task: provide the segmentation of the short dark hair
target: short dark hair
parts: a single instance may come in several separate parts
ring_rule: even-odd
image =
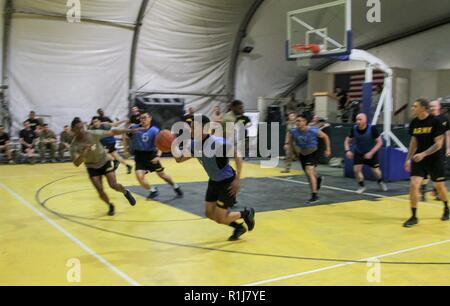
[[[299,114],[297,117],[297,119],[301,118],[299,119],[305,119],[309,124],[309,119],[308,118],[305,114],[301,113],[303,114]]]
[[[429,103],[430,103],[428,99],[426,98],[420,98],[415,101],[419,103],[421,107],[423,107],[427,110],[429,110]]]
[[[201,118],[202,126],[203,127],[208,124],[210,123],[210,121],[209,117],[208,117],[204,115],[203,114]]]
[[[28,120],[26,120],[22,123],[25,124],[27,123],[30,124],[30,121]]]
[[[48,124],[44,123],[43,125],[42,123],[42,127],[48,127]]]
[[[198,120],[196,119],[201,117],[200,123],[201,121],[202,127],[203,127],[208,124],[210,123],[210,121],[209,117],[204,115],[196,114],[194,117],[194,121],[191,122],[194,123],[198,121]]]
[[[77,124],[82,123],[81,119],[79,117],[75,117],[72,122],[71,125],[72,130]]]
[[[231,106],[232,108],[243,105],[243,102],[239,100],[235,100],[231,102]]]
[[[151,113],[147,112],[144,112],[140,114],[140,116],[147,115],[151,118],[152,118],[152,117]]]
[[[69,126],[67,125],[65,125],[64,128],[69,128]]]
[[[92,116],[91,122],[95,120],[100,120],[100,117],[98,116],[94,116],[93,118]]]

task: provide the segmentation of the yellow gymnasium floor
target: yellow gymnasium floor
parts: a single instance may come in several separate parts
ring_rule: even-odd
[[[255,230],[243,236],[241,241],[232,243],[227,241],[232,229],[212,223],[194,211],[203,211],[203,200],[207,179],[201,167],[195,160],[178,166],[173,160],[165,160],[164,165],[171,176],[185,188],[186,198],[179,201],[166,199],[171,190],[161,186],[165,204],[146,200],[138,195],[138,205],[130,208],[123,196],[107,189],[117,208],[117,215],[113,217],[104,216],[106,210],[88,181],[84,168],[76,169],[70,164],[0,166],[0,285],[268,285],[272,286],[293,285],[450,285],[450,223],[441,223],[442,205],[436,201],[421,205],[419,211],[420,225],[411,229],[403,229],[401,224],[409,215],[406,183],[392,184],[393,193],[384,196],[370,183],[370,194],[359,197],[350,192],[356,185],[349,179],[328,177],[323,190],[323,205],[306,207],[302,204],[310,194],[304,178],[299,171],[283,178],[277,169],[261,169],[257,164],[245,164],[241,200],[243,205],[255,206],[258,211]],[[135,176],[125,174],[123,168],[119,168],[119,181],[126,186],[136,186]],[[161,184],[152,174],[151,180]]]

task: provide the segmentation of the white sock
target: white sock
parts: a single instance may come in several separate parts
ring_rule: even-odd
[[[156,192],[157,190],[157,189],[154,185],[152,188],[151,186],[150,192]]]
[[[174,189],[178,189],[179,187],[179,185],[178,184],[174,184],[173,187]]]

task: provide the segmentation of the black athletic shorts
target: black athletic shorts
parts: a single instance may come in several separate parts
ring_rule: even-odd
[[[140,170],[150,172],[150,173],[155,172],[159,173],[164,171],[164,169],[161,164],[160,162],[159,162],[155,164],[151,162],[153,159],[157,157],[157,152],[155,151],[148,152],[144,151],[135,151],[134,154],[135,155],[136,171]]]
[[[317,159],[318,151],[316,151],[308,155],[305,155],[299,154],[299,160],[302,166],[303,170],[307,170],[306,169],[307,166],[311,166],[316,167],[318,163],[318,157]]]
[[[232,208],[237,202],[235,196],[229,196],[229,188],[231,187],[231,183],[234,181],[235,177],[231,178],[220,182],[217,182],[210,180],[208,184],[208,187],[205,200],[207,202],[216,202],[218,207],[224,209]]]
[[[380,168],[380,164],[378,158],[378,154],[375,154],[372,159],[368,160],[364,158],[364,155],[366,154],[354,153],[354,165],[365,165],[370,166],[370,167],[375,169]]]
[[[444,156],[440,155],[435,157],[428,157],[418,163],[412,161],[412,165],[411,174],[412,177],[421,177],[426,178],[429,176],[433,182],[446,182],[445,169],[445,160]]]
[[[116,145],[115,143],[113,144],[108,144],[103,146],[108,150],[108,153],[112,153],[116,151]]]
[[[88,172],[90,177],[93,177],[104,176],[109,173],[112,172],[116,171],[115,170],[114,166],[111,161],[108,161],[104,166],[98,169],[88,168],[87,169]]]

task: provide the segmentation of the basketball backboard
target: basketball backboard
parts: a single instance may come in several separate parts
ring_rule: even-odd
[[[349,55],[352,49],[351,5],[351,0],[338,0],[298,9],[287,13],[287,36],[286,51],[288,60],[295,60],[322,57]]]

